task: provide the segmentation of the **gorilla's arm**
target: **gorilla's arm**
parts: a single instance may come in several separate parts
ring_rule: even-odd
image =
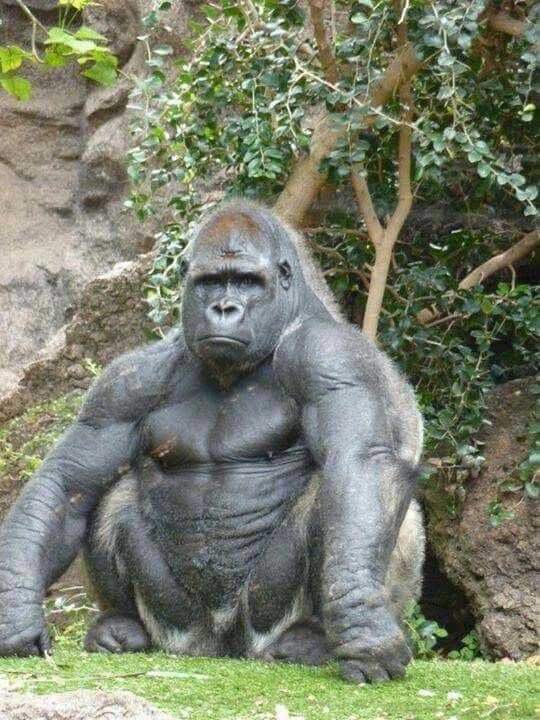
[[[323,540],[322,609],[326,631],[345,676],[355,680],[382,680],[402,674],[410,656],[403,635],[388,607],[384,587],[386,570],[405,513],[410,501],[416,475],[415,469],[400,456],[400,439],[389,411],[393,399],[389,395],[385,364],[381,362],[379,351],[365,338],[346,326],[334,322],[310,320],[284,338],[276,351],[275,364],[278,376],[285,387],[302,406],[305,437],[323,478],[320,492]]]
[[[0,655],[43,653],[49,645],[44,626],[42,603],[45,591],[67,568],[81,547],[89,514],[107,488],[127,469],[138,447],[139,435],[139,420],[152,405],[159,401],[160,392],[171,365],[172,353],[164,341],[146,350],[125,356],[114,362],[90,390],[78,420],[71,426],[42,464],[35,476],[26,486],[0,528]]]
[[[75,422],[44,462],[36,475],[26,486],[4,522],[0,531],[0,654],[33,654],[47,650],[47,640],[43,626],[42,601],[47,587],[59,577],[69,565],[80,549],[86,528],[87,515],[102,493],[118,475],[120,467],[129,461],[134,428],[132,423],[113,423],[95,429],[83,422]]]

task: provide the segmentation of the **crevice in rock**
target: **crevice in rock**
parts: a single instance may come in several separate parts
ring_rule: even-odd
[[[440,639],[438,646],[445,652],[460,648],[462,639],[475,628],[475,621],[468,601],[463,591],[448,578],[441,566],[428,540],[424,570],[424,579],[420,604],[422,611],[426,618],[434,620],[448,632],[448,637]]]

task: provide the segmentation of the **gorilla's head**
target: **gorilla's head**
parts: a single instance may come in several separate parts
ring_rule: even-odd
[[[269,210],[244,200],[237,200],[215,211],[199,228],[187,252],[187,264],[182,305],[182,322],[187,343],[193,353],[213,369],[226,374],[244,372],[260,363],[272,353],[283,330],[298,312],[300,298],[305,295],[305,286],[296,251],[287,230]]]

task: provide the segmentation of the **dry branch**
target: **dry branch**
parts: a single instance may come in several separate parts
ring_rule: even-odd
[[[458,285],[459,289],[465,290],[469,289],[482,282],[488,277],[498,271],[507,267],[511,268],[513,264],[530,254],[540,243],[540,231],[537,229],[526,234],[515,244],[507,250],[491,258],[470,272]],[[436,307],[422,309],[416,316],[417,323],[426,326],[436,325],[439,321],[437,319],[438,314]]]
[[[459,289],[469,289],[471,288],[499,270],[510,266],[530,254],[540,243],[540,231],[537,229],[528,233],[519,241],[507,250],[491,258],[469,273],[459,284]]]
[[[357,203],[367,228],[369,237],[374,246],[378,246],[382,239],[384,233],[384,229],[379,220],[373,204],[367,181],[361,174],[361,169],[355,167],[351,173],[351,180],[353,188],[355,192]]]

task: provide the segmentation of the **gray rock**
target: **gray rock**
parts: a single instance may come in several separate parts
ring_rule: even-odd
[[[441,488],[432,483],[432,491],[426,493],[430,538],[442,567],[452,581],[465,593],[476,621],[476,629],[483,653],[494,659],[507,658],[519,660],[536,655],[540,650],[538,602],[540,543],[538,502],[520,492],[502,493],[505,482],[515,482],[515,470],[527,456],[530,448],[529,429],[534,416],[536,378],[532,377],[512,381],[497,387],[490,393],[486,415],[490,422],[480,438],[485,444],[482,451],[486,461],[480,473],[466,482],[461,510],[454,516],[441,511]],[[513,517],[494,528],[489,521],[488,504],[502,499],[505,510],[513,513]]]
[[[158,709],[142,698],[126,691],[109,692],[85,690],[80,690],[75,692],[38,695],[11,693],[0,691],[0,720],[172,720],[172,716]]]
[[[1,250],[0,279],[0,393],[9,391],[27,366],[44,352],[49,353],[50,340],[68,322],[85,285],[120,260],[131,260],[152,246],[153,228],[144,229],[122,209],[129,188],[123,161],[129,142],[127,101],[133,76],[145,72],[144,47],[135,41],[141,30],[141,16],[151,8],[150,0],[104,0],[85,9],[83,21],[108,37],[110,47],[119,57],[124,73],[112,89],[90,83],[81,76],[76,66],[55,69],[25,64],[25,75],[32,82],[32,98],[24,104],[0,91],[0,246]],[[9,43],[28,45],[30,36],[28,21],[14,0],[0,0],[2,8],[2,33]],[[171,23],[180,38],[184,35],[189,12],[179,0],[170,12]],[[29,6],[36,11],[49,11],[57,7],[57,0],[30,0]]]

